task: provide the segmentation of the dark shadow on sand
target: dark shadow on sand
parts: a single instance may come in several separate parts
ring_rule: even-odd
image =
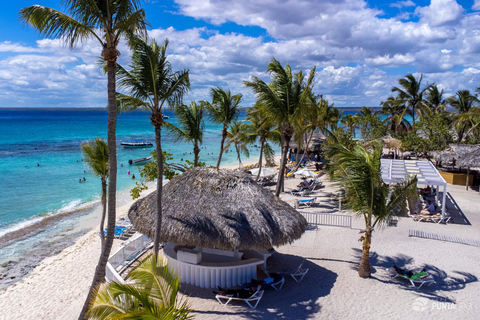
[[[266,289],[262,299],[256,309],[252,309],[247,306],[245,302],[239,301],[232,301],[221,311],[194,311],[194,315],[208,314],[213,315],[218,314],[219,317],[224,319],[231,315],[239,315],[249,319],[307,319],[320,312],[322,306],[317,303],[317,299],[329,295],[337,278],[337,274],[313,263],[301,257],[287,254],[282,254],[275,252],[267,261],[267,266],[269,271],[279,271],[294,270],[303,262],[302,268],[310,268],[302,282],[296,283],[291,276],[285,276],[286,280],[282,290],[276,291],[272,288]],[[190,285],[182,284],[181,291],[192,297],[215,301],[214,289],[205,289]],[[259,279],[266,277],[259,275]]]

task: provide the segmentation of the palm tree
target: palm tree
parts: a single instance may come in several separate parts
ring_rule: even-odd
[[[457,134],[457,142],[459,145],[462,141],[465,133],[468,129],[472,127],[472,117],[471,108],[475,106],[479,101],[475,94],[472,95],[469,90],[458,90],[455,96],[452,96],[447,99],[447,103],[451,106],[456,109],[458,113],[453,116],[453,125]]]
[[[191,319],[190,311],[193,311],[189,307],[186,299],[182,300],[178,298],[178,294],[180,287],[180,279],[170,267],[166,264],[165,260],[159,259],[157,255],[152,255],[129,274],[129,283],[120,283],[112,281],[107,284],[102,284],[96,293],[92,300],[91,308],[88,313],[90,319],[106,320],[109,319]]]
[[[263,158],[263,154],[270,155],[273,151],[273,150],[267,141],[271,141],[279,144],[280,139],[280,135],[278,131],[274,129],[274,125],[270,118],[266,114],[264,109],[261,104],[257,102],[250,110],[248,108],[246,120],[250,122],[245,125],[248,134],[254,138],[258,137],[260,145],[260,151],[258,165],[259,170],[257,176],[256,180],[258,181],[261,174]]]
[[[418,80],[412,75],[408,74],[403,78],[398,81],[401,87],[393,87],[390,91],[398,93],[398,98],[405,100],[407,103],[406,107],[412,109],[412,127],[414,126],[416,117],[415,116],[415,109],[423,107],[423,95],[425,91],[431,87],[431,85],[426,87],[421,90],[421,82],[423,77],[423,73]]]
[[[315,68],[312,69],[306,79],[302,71],[292,75],[291,67],[287,64],[284,69],[279,61],[273,58],[267,67],[267,71],[271,76],[272,80],[269,85],[257,77],[252,77],[253,81],[243,81],[246,86],[252,88],[260,102],[264,105],[269,117],[277,123],[280,129],[282,138],[282,155],[275,196],[279,196],[283,182],[284,175],[283,168],[285,168],[290,141],[294,133],[293,126],[295,119],[301,116],[301,109],[305,107],[312,95],[312,91],[314,83]]]
[[[424,103],[433,114],[436,114],[441,113],[446,111],[446,101],[443,97],[444,90],[439,91],[437,85],[431,85],[428,89]]]
[[[211,88],[212,103],[204,102],[206,106],[209,113],[209,118],[214,122],[223,125],[222,132],[222,136],[219,155],[216,168],[219,169],[224,149],[224,144],[227,137],[228,126],[231,122],[236,120],[238,117],[240,104],[242,99],[242,94],[237,94],[232,96],[230,90],[223,90],[221,87]]]
[[[368,108],[370,107],[363,106],[362,108],[356,115],[358,122],[361,126],[361,131],[362,139],[368,140],[368,135],[371,129],[372,118],[375,116],[374,113],[373,108]]]
[[[162,206],[163,164],[163,155],[161,141],[161,131],[163,123],[163,118],[162,109],[164,105],[172,107],[179,105],[190,85],[189,80],[189,74],[187,70],[173,72],[171,66],[166,57],[166,52],[168,44],[168,39],[160,47],[154,39],[149,43],[147,39],[137,37],[132,39],[133,45],[133,53],[129,71],[117,65],[118,85],[120,88],[125,90],[128,94],[117,93],[117,98],[123,111],[131,111],[139,108],[151,111],[150,120],[155,129],[156,157],[158,167],[157,178],[157,216],[155,233],[154,238],[154,253],[157,254],[159,249],[162,214],[161,210]]]
[[[349,114],[344,116],[343,116],[340,121],[343,124],[349,129],[351,135],[355,138],[355,129],[357,125],[358,121],[358,117],[357,119],[354,115]]]
[[[407,113],[408,109],[404,107],[405,101],[396,97],[390,97],[385,101],[380,103],[382,108],[378,113],[379,114],[387,115],[384,121],[388,126],[390,130],[397,134],[399,129],[406,131],[411,128],[410,124],[408,122],[405,118],[405,114]]]
[[[108,110],[108,138],[109,166],[110,170],[108,184],[108,229],[105,244],[97,266],[88,297],[80,315],[79,319],[83,318],[87,310],[89,300],[94,288],[100,283],[104,281],[105,275],[105,269],[114,239],[114,229],[116,217],[116,192],[117,170],[116,143],[116,117],[117,111],[115,97],[116,88],[115,71],[116,61],[120,53],[117,49],[120,39],[125,36],[146,32],[145,11],[141,9],[139,0],[106,0],[102,1],[82,0],[64,0],[63,3],[70,16],[57,10],[39,5],[35,5],[22,9],[19,14],[21,19],[32,26],[47,37],[61,37],[72,49],[77,42],[82,42],[90,38],[97,39],[102,47],[101,57],[107,64]]]
[[[176,141],[182,140],[192,142],[194,147],[193,151],[194,153],[194,167],[198,167],[199,153],[201,150],[198,144],[202,144],[204,128],[203,114],[204,110],[203,104],[198,104],[194,101],[191,101],[189,106],[182,104],[176,107],[175,113],[181,126],[180,128],[170,123],[166,122],[164,124],[167,130],[175,137]]]
[[[242,122],[238,121],[233,121],[230,125],[227,132],[227,136],[226,143],[224,148],[227,149],[232,144],[234,145],[237,154],[237,158],[239,162],[239,167],[243,167],[241,160],[241,154],[243,153],[247,157],[249,157],[249,151],[247,147],[247,143],[253,142],[252,136],[248,135],[247,128]]]
[[[360,238],[363,243],[363,247],[361,260],[358,271],[360,277],[365,278],[370,277],[371,273],[369,261],[369,253],[371,242],[372,234],[376,226],[383,224],[388,221],[392,213],[399,206],[406,201],[406,197],[413,192],[416,192],[416,178],[410,179],[406,182],[390,189],[388,185],[382,181],[380,160],[383,149],[381,143],[378,142],[373,145],[373,153],[369,152],[359,144],[355,145],[352,151],[341,145],[337,144],[330,147],[328,155],[333,162],[333,167],[335,170],[335,177],[346,192],[346,204],[355,212],[364,218],[365,224],[365,229],[361,231],[365,235]]]
[[[104,225],[106,214],[107,205],[106,202],[107,189],[108,167],[108,148],[107,143],[103,140],[99,138],[94,138],[96,140],[85,143],[81,145],[81,149],[84,155],[84,160],[89,166],[94,175],[99,176],[101,180],[102,194],[101,198],[102,208],[102,214],[100,226],[100,233],[102,249],[103,250],[105,244]]]

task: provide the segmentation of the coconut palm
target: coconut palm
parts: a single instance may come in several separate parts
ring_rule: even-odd
[[[233,121],[228,128],[227,133],[226,143],[224,148],[227,149],[233,144],[235,148],[237,154],[237,158],[239,162],[239,167],[243,167],[241,159],[242,152],[246,157],[249,157],[249,151],[247,147],[247,144],[254,141],[254,138],[248,134],[246,126],[240,121]]]
[[[274,124],[265,112],[265,111],[261,104],[257,102],[251,109],[248,109],[247,114],[246,120],[249,122],[245,124],[246,131],[247,129],[247,134],[254,138],[258,137],[260,145],[260,151],[258,165],[259,170],[257,176],[256,180],[260,179],[264,153],[267,158],[267,164],[270,155],[273,155],[273,150],[267,141],[271,141],[275,143],[280,143],[280,135],[278,131],[274,129]]]
[[[189,72],[185,70],[174,72],[167,58],[166,53],[168,45],[168,40],[165,40],[164,45],[158,45],[154,39],[150,43],[147,38],[132,38],[133,46],[132,60],[130,64],[130,70],[127,70],[121,66],[117,66],[118,85],[121,89],[125,90],[126,94],[117,93],[117,98],[123,111],[130,111],[140,109],[151,110],[150,120],[155,129],[156,157],[158,167],[157,178],[157,211],[156,230],[154,240],[154,253],[157,254],[159,249],[162,214],[161,207],[164,164],[161,140],[161,131],[163,123],[162,107],[173,107],[179,105],[190,86],[189,79]]]
[[[34,5],[23,9],[19,13],[20,19],[34,27],[43,35],[54,38],[59,37],[72,48],[79,42],[83,42],[90,38],[97,39],[102,48],[101,56],[107,65],[108,111],[108,132],[109,166],[110,170],[108,184],[108,229],[105,244],[96,269],[89,295],[80,316],[82,319],[86,312],[88,300],[94,289],[99,283],[104,281],[105,275],[105,269],[114,239],[114,230],[116,215],[116,189],[117,169],[116,146],[116,107],[115,94],[116,88],[115,71],[116,61],[120,53],[117,48],[121,38],[128,35],[145,32],[146,23],[144,10],[140,8],[140,0],[106,0],[102,1],[82,0],[63,0],[64,6],[71,15],[66,14],[54,9],[38,5]]]
[[[355,129],[357,126],[358,122],[358,118],[357,118],[353,115],[349,114],[344,116],[340,119],[340,122],[346,126],[349,130],[351,135],[355,138]]]
[[[371,273],[369,261],[369,253],[373,231],[378,226],[383,224],[388,221],[392,213],[403,203],[405,203],[407,196],[416,191],[416,177],[389,189],[388,185],[382,181],[381,172],[381,162],[380,162],[383,146],[377,141],[373,146],[373,153],[368,152],[361,144],[356,144],[352,151],[339,144],[330,146],[328,154],[329,158],[333,161],[333,167],[335,171],[334,177],[346,192],[346,203],[350,208],[364,219],[365,223],[365,229],[361,231],[364,235],[360,239],[363,243],[362,255],[358,271],[360,277],[365,278],[370,277]]]
[[[204,122],[203,118],[204,108],[203,104],[198,104],[194,101],[191,101],[189,106],[182,104],[176,107],[175,112],[177,118],[180,125],[180,128],[172,124],[173,123],[164,122],[165,127],[176,140],[177,141],[181,140],[184,141],[192,142],[194,147],[193,149],[194,155],[194,167],[198,167],[199,153],[201,150],[198,145],[202,144],[204,128]]]
[[[105,244],[104,225],[106,214],[107,205],[106,202],[107,190],[108,166],[108,147],[106,142],[100,138],[95,138],[95,140],[85,143],[81,145],[81,149],[84,155],[84,159],[90,168],[93,174],[100,177],[101,181],[102,194],[101,198],[102,208],[102,214],[100,226],[100,235],[101,239],[102,251]]]
[[[403,78],[398,80],[400,87],[394,87],[390,90],[393,92],[398,92],[398,98],[402,99],[406,101],[406,107],[411,108],[412,114],[412,127],[414,126],[416,117],[415,110],[417,108],[423,108],[423,95],[425,91],[429,89],[431,85],[424,87],[426,88],[421,89],[421,83],[423,76],[422,74],[418,80],[412,75],[408,74]]]
[[[114,281],[101,285],[92,300],[91,307],[88,313],[90,319],[106,320],[109,319],[191,319],[191,311],[186,300],[179,299],[178,294],[180,287],[180,279],[164,260],[152,255],[129,274],[129,283],[119,283]]]
[[[385,101],[380,103],[382,108],[378,113],[379,114],[388,115],[383,122],[388,126],[390,130],[397,134],[399,130],[405,131],[410,130],[411,126],[405,118],[405,114],[407,113],[408,109],[404,107],[405,101],[396,97],[390,97]]]
[[[457,134],[457,143],[459,144],[462,142],[464,135],[472,126],[472,113],[470,112],[475,105],[479,100],[475,94],[471,94],[469,90],[458,90],[455,96],[452,96],[447,99],[447,103],[451,106],[456,109],[458,113],[453,115],[453,122],[452,124]]]
[[[238,118],[240,105],[242,98],[241,94],[232,95],[230,90],[225,90],[219,87],[211,88],[212,103],[204,102],[209,113],[209,118],[214,122],[223,125],[222,132],[222,136],[219,155],[216,168],[219,169],[223,153],[225,149],[224,145],[227,135],[228,127],[230,123]]]
[[[428,108],[428,110],[430,110],[432,114],[436,114],[441,113],[446,111],[446,101],[443,97],[444,90],[439,91],[437,85],[431,85],[428,89],[425,99],[424,103]]]
[[[252,77],[252,81],[244,81],[245,85],[253,89],[259,101],[263,104],[270,118],[277,123],[280,129],[282,138],[282,155],[280,168],[285,168],[290,141],[294,133],[293,126],[294,121],[301,116],[301,109],[305,107],[312,96],[312,91],[314,83],[315,67],[310,72],[307,78],[302,71],[292,75],[292,70],[287,63],[285,69],[277,59],[273,58],[267,67],[267,71],[271,77],[271,81],[268,85],[262,80],[257,77]],[[284,177],[283,170],[279,171],[275,196],[279,197]]]

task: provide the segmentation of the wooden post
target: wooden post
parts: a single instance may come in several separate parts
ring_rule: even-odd
[[[469,173],[470,165],[467,166],[467,172],[466,185],[466,189],[468,192],[469,182]]]

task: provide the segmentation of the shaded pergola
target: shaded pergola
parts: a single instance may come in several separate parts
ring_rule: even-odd
[[[417,175],[417,185],[425,185],[436,186],[437,188],[436,200],[438,201],[438,196],[439,186],[443,187],[442,206],[442,219],[445,214],[446,194],[447,184],[433,164],[429,161],[404,160],[388,159],[381,159],[382,180],[386,183],[402,183],[410,176]]]

